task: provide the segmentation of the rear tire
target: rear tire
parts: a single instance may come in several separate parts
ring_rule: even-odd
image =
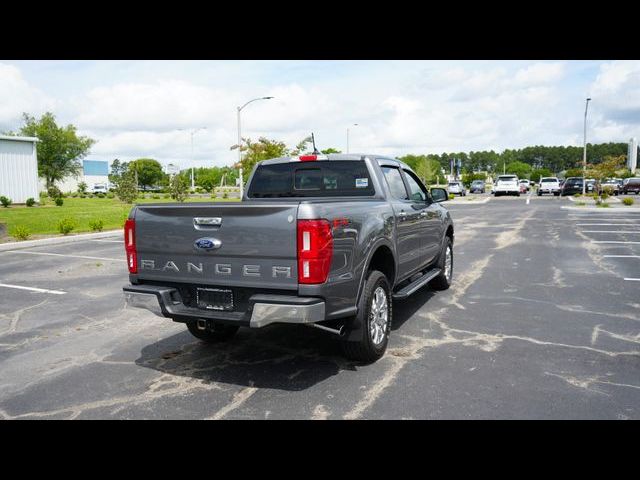
[[[233,337],[237,332],[239,328],[238,326],[222,324],[214,322],[212,329],[199,330],[197,324],[194,320],[194,322],[188,322],[187,327],[190,333],[195,337],[207,343],[215,343],[227,341]]]
[[[438,267],[442,270],[439,275],[429,282],[429,284],[432,289],[441,291],[449,288],[452,282],[453,268],[453,251],[451,238],[447,236],[444,248],[440,255],[440,258],[438,262]],[[447,258],[447,253],[449,254],[449,258]]]
[[[370,271],[363,290],[358,307],[358,312],[356,319],[361,326],[361,338],[355,341],[342,341],[342,349],[345,356],[349,359],[367,363],[371,363],[382,357],[386,351],[392,320],[392,302],[390,285],[386,277],[381,271]],[[386,322],[383,320],[386,312]]]

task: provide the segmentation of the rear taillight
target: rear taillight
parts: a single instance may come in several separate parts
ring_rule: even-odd
[[[135,219],[127,219],[124,226],[124,239],[127,264],[130,273],[137,274],[137,255],[136,251],[135,228]]]
[[[298,220],[297,227],[298,278],[299,283],[304,284],[315,284],[324,283],[327,279],[330,269],[333,251],[333,240],[331,226],[328,220],[322,219],[317,220]]]

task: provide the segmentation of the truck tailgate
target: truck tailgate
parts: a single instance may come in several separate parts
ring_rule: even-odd
[[[298,202],[276,203],[271,204],[244,202],[233,204],[171,204],[139,205],[134,211],[136,241],[138,260],[138,279],[193,283],[207,285],[230,285],[234,286],[296,290],[298,286],[297,266],[296,225]]]

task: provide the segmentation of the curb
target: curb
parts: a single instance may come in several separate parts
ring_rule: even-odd
[[[458,200],[460,201],[453,200],[449,200],[449,205],[475,205],[484,204],[490,201],[492,197],[488,197],[486,198],[478,201],[472,200],[473,201],[465,200]]]
[[[65,236],[34,240],[29,240],[25,241],[0,244],[0,252],[29,248],[33,247],[71,243],[87,240],[121,236],[123,235],[123,229],[104,232],[85,234],[81,234],[70,236]]]
[[[616,197],[611,196],[605,201],[609,201],[615,203],[622,203],[620,199]],[[572,196],[568,196],[567,198],[572,202],[580,201],[584,201],[581,197],[577,198],[577,199]]]
[[[602,208],[587,206],[580,207],[568,206],[562,206],[559,208],[563,209],[577,211],[613,213],[638,212],[640,212],[640,208],[619,207],[607,208]]]

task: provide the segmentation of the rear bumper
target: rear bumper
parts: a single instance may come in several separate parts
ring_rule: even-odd
[[[247,310],[243,312],[231,312],[204,310],[183,305],[176,288],[146,285],[131,285],[123,287],[126,308],[138,308],[147,310],[159,316],[170,318],[176,321],[185,322],[194,321],[198,319],[207,319],[219,321],[225,323],[258,328],[274,323],[283,323],[306,324],[320,322],[325,320],[325,303],[321,298],[278,295],[255,294],[250,298]]]

